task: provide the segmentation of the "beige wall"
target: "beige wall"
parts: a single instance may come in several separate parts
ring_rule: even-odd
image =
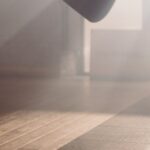
[[[93,77],[97,77],[103,79],[105,78],[110,79],[120,79],[118,78],[125,79],[139,79],[141,80],[150,79],[150,41],[149,43],[150,35],[150,13],[149,9],[150,3],[149,1],[143,1],[143,16],[142,21],[143,27],[141,30],[137,30],[136,28],[131,30],[125,29],[126,30],[121,29],[117,30],[118,29],[109,29],[103,30],[101,29],[97,30],[97,29],[92,31],[92,37],[91,60],[91,64],[90,68],[91,70],[91,74]],[[122,20],[117,20],[120,21]]]
[[[41,71],[47,71],[55,76],[56,75],[60,75],[61,73],[65,73],[73,70],[68,69],[70,63],[68,58],[71,52],[72,54],[72,49],[67,49],[68,39],[68,35],[70,31],[68,31],[68,20],[67,15],[69,12],[68,7],[60,0],[1,0],[0,3],[0,72],[7,71],[13,71],[17,70],[32,71],[36,70],[40,72]],[[74,26],[71,30],[78,29]],[[77,22],[80,21],[76,16]]]

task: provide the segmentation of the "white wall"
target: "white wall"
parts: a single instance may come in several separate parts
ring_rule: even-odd
[[[5,70],[21,70],[32,71],[36,69],[40,71],[41,70],[48,71],[54,75],[58,75],[62,72],[66,72],[68,68],[69,64],[69,60],[66,62],[68,56],[72,51],[68,51],[67,46],[68,35],[67,34],[68,22],[66,14],[66,7],[62,0],[5,0],[1,0],[0,3],[0,72],[3,72]]]
[[[143,26],[143,1],[141,0],[116,0],[112,8],[105,18],[100,21],[96,23],[92,23],[85,19],[84,22],[84,45],[85,63],[85,72],[89,72],[90,70],[90,57],[91,49],[92,31],[95,30],[103,30],[107,31],[112,30],[123,30],[121,31],[128,30],[142,30]]]
[[[150,35],[150,13],[149,9],[150,3],[149,1],[141,1],[143,2],[142,19],[142,28],[128,29],[129,28],[123,29],[110,29],[94,29],[92,30],[91,41],[92,44],[91,49],[91,57],[90,62],[91,60],[90,67],[91,71],[90,72],[93,77],[113,79],[113,78],[130,79],[139,79],[143,80],[146,79],[150,79],[150,50],[149,52],[150,46],[150,41],[149,43]],[[118,20],[118,22],[120,21],[122,20]]]
[[[91,29],[111,30],[141,30],[143,26],[143,0],[116,0],[112,8],[106,17],[99,22],[97,23],[89,23],[87,20],[86,23]]]
[[[28,25],[28,23],[37,17],[48,7],[54,3],[54,0],[43,0],[45,1],[39,0],[11,0],[13,1],[5,0],[1,0],[0,3],[0,20],[1,24],[0,29],[0,45],[2,45],[19,31],[27,25]]]
[[[74,69],[76,72],[76,74],[82,74],[84,69],[83,67],[84,61],[83,50],[84,34],[84,21],[83,17],[78,14],[75,10],[69,7],[67,7],[67,16],[68,20],[67,27],[67,37],[68,35],[67,45],[68,51],[72,51],[69,56],[70,61],[70,68],[71,66],[73,71]]]

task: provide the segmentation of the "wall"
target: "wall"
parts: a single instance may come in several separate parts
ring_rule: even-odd
[[[83,17],[79,15],[76,11],[69,7],[67,7],[67,11],[66,14],[68,19],[67,24],[67,47],[68,51],[72,51],[73,52],[68,54],[70,54],[68,58],[69,58],[70,65],[70,69],[75,71],[75,74],[79,75],[83,74],[83,69],[84,59],[83,52],[84,34],[84,21]]]
[[[68,37],[67,33],[68,25],[68,19],[66,14],[68,10],[67,6],[60,0],[10,0],[12,1],[6,0],[1,0],[0,3],[0,73],[2,74],[15,72],[17,71],[21,73],[27,73],[31,72],[36,73],[41,73],[43,72],[51,74],[53,76],[59,76],[64,73],[72,74],[73,70],[69,69],[68,70],[70,62],[69,63],[68,57],[72,51],[67,48]]]
[[[148,1],[141,1],[143,2],[142,21],[142,28],[140,29],[135,28],[131,29],[105,29],[107,30],[102,29],[98,29],[92,30],[92,35],[91,40],[92,38],[91,54],[90,73],[92,77],[94,77],[102,79],[113,79],[134,80],[145,80],[150,79],[150,67],[149,69],[150,63],[150,50],[149,52],[150,46],[150,41],[149,43],[150,35],[150,27],[149,29],[150,21],[150,13],[149,8],[150,2]],[[122,20],[118,20],[118,22],[120,21]]]

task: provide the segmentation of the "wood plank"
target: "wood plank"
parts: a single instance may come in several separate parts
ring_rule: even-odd
[[[64,110],[72,107],[72,101],[69,102],[70,97],[73,96],[74,96],[75,99],[77,96],[74,91],[66,94],[62,92],[58,92],[58,88],[56,88],[57,86],[51,91],[51,87],[49,93],[43,96],[43,95],[36,100],[35,98],[31,99],[31,101],[25,109],[26,110],[22,110],[16,111],[7,115],[0,117],[0,135],[2,135],[8,132],[18,128],[35,120],[42,118],[45,112],[54,111],[50,109],[53,105],[57,105],[59,110],[59,107]],[[63,95],[63,100],[59,101],[62,97]],[[63,103],[65,103],[66,102],[65,106]],[[16,102],[17,105],[17,103],[15,100],[14,103]],[[60,94],[55,94],[58,93]],[[25,103],[24,101],[23,103]],[[5,93],[4,94],[5,96]]]
[[[126,83],[96,82],[84,80],[71,80],[51,81],[47,79],[43,80],[30,80],[26,79],[28,80],[19,81],[19,84],[15,81],[11,82],[7,82],[7,85],[3,80],[4,89],[0,87],[1,96],[0,94],[0,108],[2,108],[0,116],[0,149],[5,150],[27,149],[29,148],[38,150],[38,145],[41,150],[53,149],[58,148],[69,142],[82,134],[87,132],[98,125],[109,119],[124,109],[145,97],[149,96],[149,83]],[[11,105],[19,105],[12,111],[10,111]],[[5,99],[9,107],[5,107],[1,102],[5,102]],[[3,115],[3,109],[5,108],[8,113]],[[9,91],[11,91],[11,95],[8,95]],[[12,88],[16,86],[14,85],[18,86],[14,89]],[[34,92],[34,86],[36,90]],[[16,92],[19,95],[15,95]],[[27,90],[27,92],[23,92]],[[51,141],[48,139],[52,139]],[[25,99],[27,102],[26,104]]]
[[[46,125],[52,123],[50,122],[56,121],[67,115],[66,113],[60,113],[52,112],[54,113],[48,112],[44,112],[46,113],[42,113],[38,118],[34,119],[31,121],[27,123],[22,125],[23,126],[17,127],[17,128],[10,131],[0,136],[0,145],[2,145],[18,138],[31,132],[41,128],[41,127],[46,126]]]
[[[144,150],[148,150],[150,147],[150,102],[149,98],[140,101],[125,110],[121,113],[113,117],[107,121],[92,130],[84,135],[78,138],[72,142],[61,148],[60,150],[76,150],[80,149],[81,150],[97,150],[101,149],[104,150],[110,150],[114,149],[121,150],[139,150],[143,149]]]
[[[0,149],[5,150],[15,150],[21,147],[26,144],[34,141],[46,135],[51,132],[56,132],[54,131],[60,128],[65,128],[68,124],[73,123],[75,124],[78,119],[78,121],[83,118],[86,114],[76,114],[72,113],[74,114],[66,115],[66,117],[64,117],[58,120],[48,124],[45,126],[41,127],[41,128],[29,133],[26,135],[20,137],[3,145],[0,146]]]
[[[78,137],[79,137],[85,133],[86,133],[100,124],[104,121],[100,115],[96,115],[96,114],[94,115],[89,115],[85,118],[83,118],[80,122],[75,125],[76,124],[71,124],[73,125],[69,126],[69,131],[65,131],[65,133],[63,136],[61,133],[61,131],[57,131],[59,132],[54,136],[57,136],[57,138],[55,138],[55,141],[51,143],[49,142],[48,144],[48,140],[44,140],[44,143],[44,144],[42,143],[40,142],[42,141],[43,141],[43,139],[39,140],[41,141],[36,141],[37,145],[39,145],[40,144],[44,146],[39,150],[55,150],[70,142]],[[32,147],[34,147],[35,143],[30,144],[32,150]],[[50,134],[48,137],[47,135],[44,139],[48,139],[50,138]],[[62,136],[58,137],[57,134]],[[27,148],[30,146],[28,144]],[[37,142],[38,142],[39,142],[38,144]],[[75,130],[72,130],[73,129]]]

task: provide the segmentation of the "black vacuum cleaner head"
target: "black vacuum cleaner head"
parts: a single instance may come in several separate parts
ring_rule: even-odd
[[[93,22],[97,22],[103,19],[108,13],[111,9],[115,1],[116,0],[64,0],[65,2],[79,13],[84,17],[90,21]]]

